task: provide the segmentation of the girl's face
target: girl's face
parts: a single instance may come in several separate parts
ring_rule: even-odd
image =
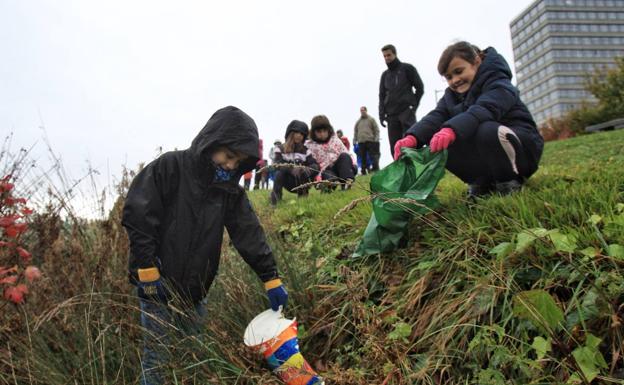
[[[304,137],[302,133],[298,132],[293,132],[292,135],[294,143],[298,144],[303,142]]]
[[[315,129],[315,134],[316,138],[320,141],[326,141],[329,137],[329,130],[326,128],[321,128],[316,130]]]
[[[236,170],[239,166],[241,162],[248,158],[247,156],[232,150],[226,147],[219,147],[212,153],[211,158],[214,163],[218,166],[228,171],[232,171]]]
[[[478,69],[481,63],[481,58],[477,56],[474,64],[472,64],[460,57],[454,57],[450,62],[444,77],[445,77],[450,88],[457,93],[464,93],[469,90],[473,82]]]

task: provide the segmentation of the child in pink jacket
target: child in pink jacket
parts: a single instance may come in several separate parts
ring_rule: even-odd
[[[335,134],[333,129],[327,117],[323,115],[318,115],[313,118],[311,122],[311,128],[310,139],[306,142],[306,146],[309,150],[316,161],[319,165],[321,179],[344,183],[342,187],[350,186],[354,179],[355,175],[355,169],[353,161],[342,141]]]

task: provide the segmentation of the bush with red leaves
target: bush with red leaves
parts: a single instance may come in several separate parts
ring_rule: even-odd
[[[2,299],[11,303],[22,304],[29,292],[28,284],[33,282],[41,277],[41,271],[35,266],[31,265],[32,256],[22,243],[22,236],[28,230],[27,217],[33,213],[32,209],[28,208],[26,199],[13,196],[15,185],[10,182],[12,176],[8,175],[0,180],[0,291]]]

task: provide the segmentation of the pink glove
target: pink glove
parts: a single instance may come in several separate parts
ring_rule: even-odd
[[[322,177],[320,172],[315,178],[315,182],[320,182],[322,181]]]
[[[446,127],[434,134],[430,141],[430,152],[433,153],[446,149],[447,149],[450,144],[455,141],[456,137],[455,132],[450,128]]]
[[[394,150],[394,160],[398,160],[401,154],[401,148],[406,147],[416,147],[417,143],[417,142],[416,138],[412,135],[407,134],[404,138],[399,140],[395,143]]]

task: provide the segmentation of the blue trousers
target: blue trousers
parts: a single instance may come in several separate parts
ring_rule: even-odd
[[[196,304],[183,315],[172,313],[165,304],[140,299],[141,317],[141,324],[143,328],[143,345],[142,366],[141,385],[164,385],[164,375],[165,367],[170,360],[169,347],[172,338],[199,335],[207,319],[207,312],[203,301]]]

